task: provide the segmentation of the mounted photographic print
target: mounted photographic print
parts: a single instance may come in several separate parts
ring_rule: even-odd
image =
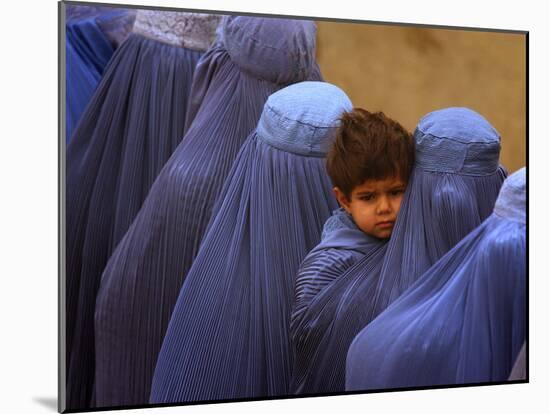
[[[349,393],[528,382],[527,269],[527,32],[341,20],[303,16],[276,16],[201,10],[63,1],[59,3],[61,225],[59,410],[67,412],[345,394]]]

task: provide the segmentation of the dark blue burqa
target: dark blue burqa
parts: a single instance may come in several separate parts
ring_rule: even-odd
[[[197,257],[180,292],[159,356],[153,381],[150,402],[155,403],[261,397],[287,394],[292,360],[290,349],[290,314],[296,275],[301,261],[319,241],[323,224],[337,204],[332,194],[331,184],[325,170],[325,154],[335,135],[338,119],[344,110],[351,110],[351,102],[339,88],[323,82],[303,82],[286,88],[274,94],[268,99],[257,127],[242,148],[222,189],[223,199],[218,203]]]
[[[346,371],[346,390],[357,390],[475,383],[507,380],[517,356],[526,338],[526,285],[525,168],[508,177],[504,184],[495,205],[493,214],[436,263],[393,304],[357,335],[349,349]]]
[[[66,142],[68,143],[72,135],[74,128],[92,96],[101,78],[105,68],[114,51],[113,47],[96,22],[96,16],[66,23]]]
[[[345,360],[350,343],[358,332],[402,293],[436,261],[486,218],[491,212],[504,177],[499,165],[500,139],[497,133],[485,119],[475,112],[465,108],[448,108],[425,115],[415,130],[415,163],[390,241],[385,245],[372,249],[347,271],[340,275],[311,300],[294,327],[293,334],[296,350],[296,364],[294,368],[291,391],[295,393],[328,393],[345,391]]]
[[[67,408],[90,408],[95,367],[93,326],[96,297],[102,273],[110,255],[134,219],[158,174],[181,140],[184,132],[184,121],[193,72],[201,53],[163,43],[133,33],[115,51],[96,90],[78,124],[67,148],[66,181],[66,268],[67,366]]]
[[[97,301],[95,319],[96,341],[96,390],[98,405],[143,404],[148,402],[154,368],[166,329],[181,286],[197,253],[216,200],[225,195],[221,188],[242,144],[258,122],[263,106],[269,95],[287,84],[304,80],[311,76],[313,66],[316,28],[314,22],[248,17],[229,17],[222,22],[220,42],[207,52],[199,64],[194,80],[188,119],[192,121],[181,143],[156,180],[138,216],[114,252],[105,269]]]

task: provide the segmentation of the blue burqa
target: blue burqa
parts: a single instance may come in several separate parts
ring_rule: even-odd
[[[221,188],[244,141],[257,124],[263,107],[269,95],[288,84],[309,79],[314,65],[314,54],[316,27],[314,22],[250,17],[228,17],[221,25],[220,41],[208,51],[199,63],[194,80],[188,115],[188,129],[181,143],[158,177],[134,222],[112,255],[105,269],[97,299],[95,319],[96,371],[97,405],[144,404],[148,402],[154,368],[166,329],[181,286],[197,253],[216,200],[225,195]]]
[[[66,142],[68,143],[72,135],[74,128],[92,96],[102,76],[104,70],[113,53],[114,48],[96,22],[95,16],[66,23]]]
[[[510,176],[505,182],[495,205],[493,214],[436,263],[393,304],[357,335],[349,349],[346,371],[346,390],[361,390],[506,381],[518,354],[526,338],[526,190],[525,168]]]
[[[415,164],[401,206],[394,230],[388,243],[371,249],[359,261],[329,284],[312,299],[293,326],[293,337],[296,355],[291,392],[303,394],[342,392],[345,387],[345,360],[350,343],[358,332],[412,284],[426,270],[490,214],[504,178],[503,172],[499,166],[500,139],[497,133],[485,119],[475,112],[465,108],[448,108],[427,114],[419,123],[414,134],[415,144]]]
[[[109,7],[87,6],[66,5],[66,121],[66,130],[65,139],[68,143],[79,120],[94,92],[115,49],[125,40],[129,33],[135,17],[135,11],[130,9],[122,9]]]
[[[330,180],[325,170],[325,155],[334,137],[341,113],[352,108],[349,98],[338,88],[325,82],[304,82],[285,88],[269,97],[257,127],[244,144],[222,189],[223,199],[218,203],[198,255],[180,292],[159,356],[153,381],[150,402],[156,403],[263,397],[287,394],[292,363],[290,349],[290,315],[295,279],[301,261],[319,241],[323,224],[337,204],[332,192]]]
[[[201,52],[175,46],[132,33],[115,51],[95,92],[80,119],[67,148],[66,161],[66,247],[67,389],[67,408],[89,408],[91,404],[95,370],[93,325],[96,297],[102,273],[109,257],[137,214],[154,180],[181,140],[184,132],[184,121],[193,73]]]

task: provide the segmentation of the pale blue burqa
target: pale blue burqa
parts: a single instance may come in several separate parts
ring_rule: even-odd
[[[258,124],[243,146],[221,191],[223,198],[217,204],[202,245],[179,295],[158,359],[153,382],[150,402],[157,403],[263,397],[287,394],[292,364],[290,348],[290,315],[295,279],[300,263],[310,250],[319,243],[323,224],[337,206],[325,168],[325,155],[334,138],[341,114],[352,108],[350,100],[339,88],[325,82],[303,82],[288,87],[269,96]]]
[[[219,40],[207,51],[198,64],[194,77],[186,123],[186,132],[177,148],[158,176],[135,219],[111,256],[104,270],[95,308],[96,387],[98,404],[104,406],[126,404],[144,404],[148,402],[155,364],[178,293],[197,254],[216,202],[225,196],[222,186],[242,145],[256,125],[266,101],[271,94],[287,85],[309,79],[313,74],[316,26],[314,22],[271,18],[231,16],[222,21]]]
[[[346,371],[346,390],[362,390],[507,381],[526,336],[526,171],[525,167],[509,177],[504,183],[495,205],[493,214],[436,263],[397,300],[356,336],[349,349]]]
[[[436,261],[486,218],[491,212],[505,175],[499,166],[500,136],[482,116],[467,108],[447,108],[427,114],[419,123],[414,134],[415,144],[415,162],[392,235],[388,243],[380,247],[372,249],[348,270],[340,274],[310,301],[292,327],[296,356],[291,389],[292,393],[307,394],[342,392],[345,386],[345,360],[350,343],[358,332],[398,297]]]

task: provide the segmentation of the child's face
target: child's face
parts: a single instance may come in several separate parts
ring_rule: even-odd
[[[368,180],[357,186],[353,190],[349,199],[336,187],[333,189],[340,204],[352,217],[356,225],[365,233],[378,238],[384,239],[390,237],[399,211],[406,185],[407,184],[397,177],[380,180]]]

